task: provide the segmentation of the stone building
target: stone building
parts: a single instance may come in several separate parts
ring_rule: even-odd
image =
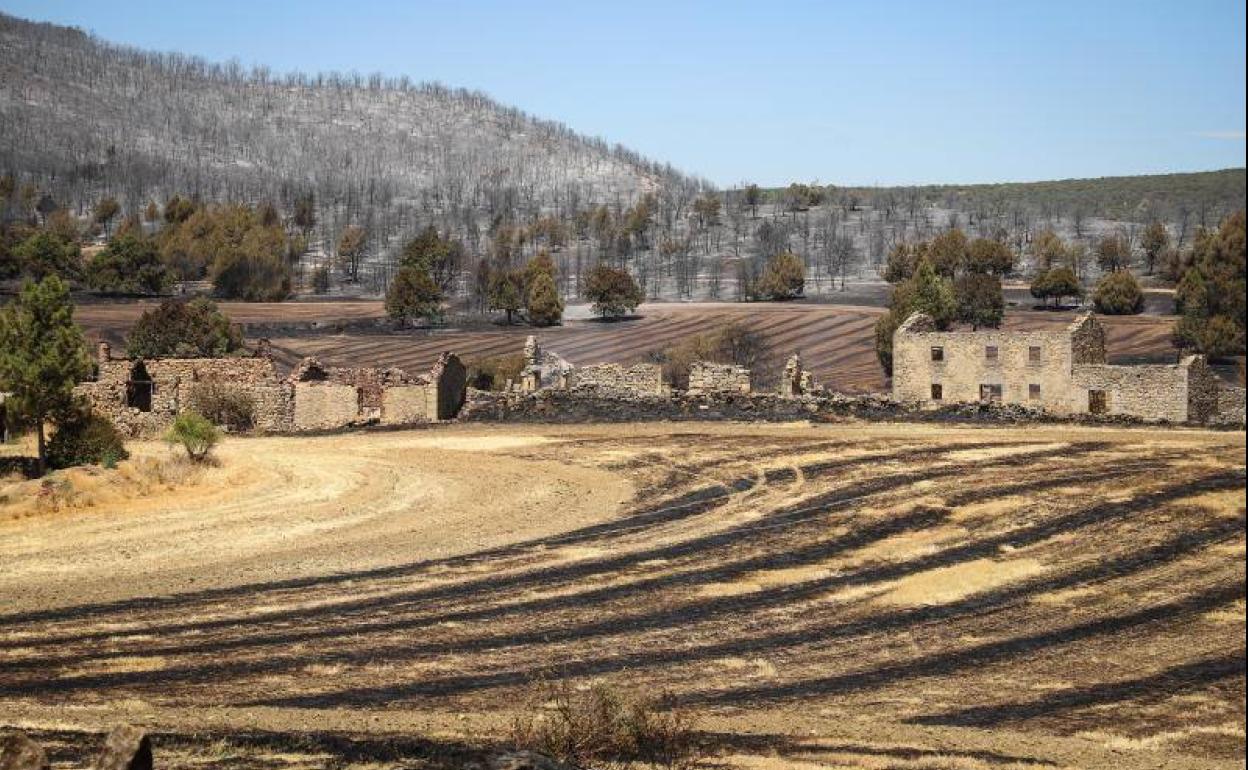
[[[208,396],[226,391],[246,403],[253,427],[262,432],[277,433],[336,429],[365,424],[400,425],[451,419],[463,405],[466,391],[466,369],[456,355],[444,353],[427,375],[411,376],[399,369],[327,367],[312,359],[306,359],[287,377],[281,378],[263,342],[255,355],[218,358],[179,358],[141,359],[113,358],[108,343],[99,343],[95,379],[78,385],[75,392],[87,399],[94,411],[111,419],[121,432],[132,436],[153,435],[165,429],[179,412],[199,408]]]
[[[670,386],[663,381],[662,368],[659,364],[636,364],[629,366],[613,363],[602,363],[573,368],[563,373],[560,384],[562,388],[611,397],[637,398],[670,396]]]
[[[1038,331],[938,331],[929,315],[915,313],[894,334],[893,397],[900,402],[937,406],[949,403],[988,402],[1022,405],[1058,415],[1089,414],[1124,415],[1152,421],[1202,422],[1217,412],[1218,383],[1201,356],[1189,356],[1174,365],[1119,366],[1107,364],[1104,329],[1090,313],[1080,317],[1063,329]]]
[[[813,372],[803,369],[800,353],[794,353],[787,361],[781,376],[779,391],[781,396],[785,398],[795,398],[805,395],[811,395],[817,390]]]

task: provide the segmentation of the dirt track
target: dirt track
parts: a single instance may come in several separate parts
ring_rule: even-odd
[[[125,719],[152,725],[187,767],[325,767],[335,755],[351,766],[460,766],[448,758],[464,740],[498,735],[534,680],[607,681],[625,688],[670,688],[703,719],[729,766],[755,768],[1242,768],[1244,753],[1244,436],[1201,432],[1051,428],[1002,429],[874,425],[823,426],[655,426],[466,428],[315,438],[240,439],[226,442],[220,467],[172,495],[0,522],[0,721],[38,728],[51,740]]]

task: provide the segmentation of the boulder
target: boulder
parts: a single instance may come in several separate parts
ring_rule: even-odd
[[[47,770],[50,766],[47,756],[43,749],[22,733],[14,733],[0,737],[0,770]]]
[[[96,760],[93,770],[153,770],[153,760],[150,739],[143,730],[132,726],[119,726],[109,734]]]
[[[527,751],[520,751],[502,755],[492,760],[489,766],[491,770],[576,770],[576,768],[558,762],[543,755]]]

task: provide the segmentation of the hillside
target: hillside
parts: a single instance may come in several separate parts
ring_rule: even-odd
[[[451,222],[476,222],[475,212],[503,216],[576,207],[588,201],[629,200],[667,185],[697,185],[694,181],[623,148],[577,134],[562,124],[540,120],[477,93],[402,79],[333,74],[276,76],[264,69],[244,70],[235,63],[211,63],[174,53],[152,53],[105,43],[77,29],[0,16],[0,170],[34,181],[59,204],[81,211],[106,193],[135,208],[177,193],[197,195],[204,199],[271,200],[288,210],[297,196],[314,193],[326,231],[335,234],[344,221],[367,221],[376,234],[413,227],[405,218],[438,216]]]

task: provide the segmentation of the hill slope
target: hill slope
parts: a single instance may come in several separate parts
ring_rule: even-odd
[[[313,192],[323,213],[338,218],[378,217],[378,229],[403,211],[438,212],[442,218],[466,219],[465,211],[499,214],[563,208],[586,200],[629,199],[669,184],[696,184],[684,176],[624,149],[499,104],[481,94],[430,84],[355,75],[275,76],[263,69],[245,71],[236,64],[215,64],[178,54],[152,53],[104,43],[76,29],[0,16],[0,170],[33,177],[62,205],[84,207],[108,192],[135,206],[176,193],[197,194],[206,199],[267,199],[289,205],[296,196]]]

